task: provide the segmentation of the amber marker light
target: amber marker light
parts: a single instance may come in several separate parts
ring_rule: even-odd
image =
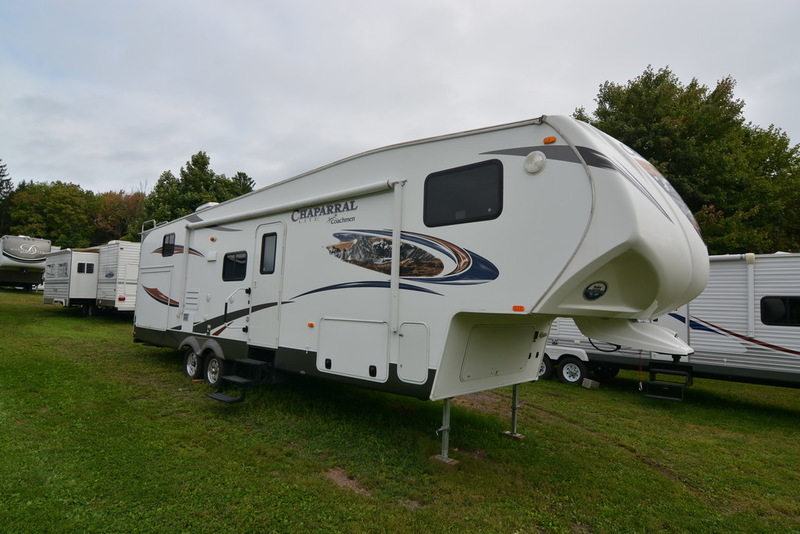
[[[215,242],[216,241],[216,237],[211,237],[210,240],[211,242]]]
[[[556,142],[556,137],[554,136],[548,136],[543,139],[544,144],[552,144]]]
[[[525,307],[524,306],[516,305],[512,307],[512,310],[515,312],[523,312],[525,311]]]
[[[309,328],[313,328],[315,327],[315,323],[311,322],[307,323],[307,325]]]

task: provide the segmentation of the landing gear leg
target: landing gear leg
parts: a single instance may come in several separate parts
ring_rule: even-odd
[[[519,440],[525,439],[525,436],[517,432],[517,412],[519,408],[518,395],[518,390],[519,384],[514,384],[512,390],[512,404],[511,408],[512,418],[512,427],[510,431],[504,431],[499,434],[503,436]]]
[[[444,399],[442,427],[437,430],[437,434],[440,434],[442,439],[441,454],[433,457],[432,459],[453,466],[458,465],[458,461],[449,457],[449,443],[450,421],[451,398]]]

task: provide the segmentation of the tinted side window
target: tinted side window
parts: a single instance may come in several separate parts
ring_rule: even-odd
[[[260,272],[262,274],[273,274],[275,271],[276,249],[277,243],[277,234],[275,233],[263,234],[262,241]]]
[[[760,304],[761,320],[765,325],[790,326],[800,326],[800,297],[791,296],[787,297],[774,296],[762,297]]]
[[[174,254],[175,244],[175,233],[171,233],[164,236],[162,244],[162,257],[172,256]]]
[[[223,281],[237,281],[244,280],[246,276],[247,262],[247,253],[243,251],[226,254],[223,261],[223,271],[222,275]]]
[[[86,273],[91,274],[94,272],[94,264],[92,263],[87,263],[86,266]]]
[[[429,227],[457,224],[495,219],[501,214],[503,195],[502,163],[496,159],[485,162],[434,173],[426,177],[424,199],[424,224]]]
[[[77,264],[77,273],[82,274],[86,272],[85,266],[86,264],[81,262]]]

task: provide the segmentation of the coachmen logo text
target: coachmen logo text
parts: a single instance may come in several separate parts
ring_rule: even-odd
[[[321,217],[326,217],[328,222],[332,224],[343,222],[351,222],[355,220],[355,217],[348,217],[344,215],[356,211],[358,207],[355,200],[328,204],[311,208],[295,210],[292,214],[291,219],[295,222],[309,222],[313,220],[317,220]]]

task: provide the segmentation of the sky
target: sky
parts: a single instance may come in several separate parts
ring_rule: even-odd
[[[738,82],[733,95],[745,102],[744,118],[758,127],[777,126],[796,144],[800,141],[800,1],[789,0],[255,0],[0,0],[0,157],[14,183],[64,181],[92,191],[150,191],[165,170],[177,175],[194,153],[205,151],[216,174],[248,173],[258,188],[366,150],[411,140],[549,115],[572,114],[579,106],[593,112],[600,86],[607,81],[623,85],[641,75],[648,68],[668,67],[684,85],[694,79],[711,88],[728,75]]]

